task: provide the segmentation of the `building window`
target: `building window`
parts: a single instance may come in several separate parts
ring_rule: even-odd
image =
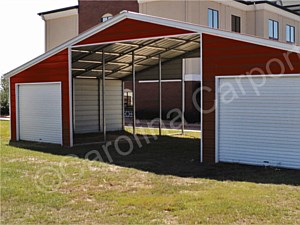
[[[208,10],[208,25],[211,29],[212,28],[218,29],[219,27],[219,12],[217,10],[209,9]]]
[[[295,28],[294,26],[286,25],[286,41],[290,43],[295,43]]]
[[[112,18],[113,17],[112,14],[106,13],[108,14],[103,15],[101,18],[101,22],[104,22]]]
[[[237,16],[233,15],[231,16],[232,24],[232,32],[236,32],[240,33],[241,31],[241,18]]]
[[[278,40],[279,38],[279,23],[277,21],[273,20],[269,20],[269,38],[271,39]]]
[[[133,92],[129,89],[125,89],[124,92],[124,106],[127,107],[132,107],[133,105]]]

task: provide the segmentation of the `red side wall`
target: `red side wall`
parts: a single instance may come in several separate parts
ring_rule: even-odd
[[[146,22],[138,21],[130,19],[126,19],[108,28],[103,31],[96,34],[84,40],[77,44],[78,45],[97,43],[106,42],[112,42],[121,40],[138,39],[146,38],[151,37],[156,37],[160,36],[171,35],[184,34],[193,33],[193,32],[175,28],[164,26],[159,25]]]
[[[11,104],[11,140],[14,141],[16,140],[16,107],[15,84],[18,83],[23,83],[46,82],[62,82],[62,109],[63,131],[63,146],[70,146],[70,136],[69,97],[69,90],[68,67],[68,50],[64,50],[59,53],[41,62],[18,74],[10,78]]]
[[[215,95],[215,76],[236,75],[261,74],[260,70],[264,71],[265,74],[271,74],[268,71],[270,71],[274,74],[300,74],[300,54],[293,53],[289,53],[285,51],[257,45],[204,34],[202,42],[203,46],[203,86],[210,88],[211,91],[203,91],[203,109],[208,110],[214,107]],[[215,110],[209,113],[203,113],[203,158],[205,162],[215,162]],[[281,61],[284,66],[284,70],[283,72],[277,61]],[[289,55],[285,57],[288,53]]]

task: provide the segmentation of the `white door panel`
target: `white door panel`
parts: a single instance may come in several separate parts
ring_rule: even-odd
[[[61,92],[61,85],[58,83],[45,83],[41,84],[18,84],[18,115],[19,139],[21,140],[43,142],[49,143],[62,144],[62,115]]]
[[[218,102],[217,117],[217,157],[220,162],[231,162],[258,165],[266,165],[300,169],[300,80],[300,76],[290,76],[288,77],[273,77],[237,78],[218,78],[217,97]],[[263,84],[258,87],[252,84]]]

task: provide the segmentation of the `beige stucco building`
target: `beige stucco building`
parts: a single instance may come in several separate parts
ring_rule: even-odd
[[[47,51],[61,44],[62,43],[67,41],[79,34],[78,29],[78,6],[71,7],[65,8],[62,10],[55,10],[47,12],[39,13],[39,14],[45,22],[45,50]]]
[[[299,45],[300,43],[300,16],[295,13],[282,9],[281,7],[265,3],[248,4],[230,0],[212,0],[208,1],[196,0],[182,0],[178,1],[170,0],[139,0],[139,9],[141,13],[178,20],[194,23],[206,26],[208,26],[208,9],[213,9],[219,12],[219,29],[230,31],[232,31],[232,15],[240,17],[241,27],[241,33],[258,36],[265,38],[269,38],[269,25],[268,27],[269,20],[274,20],[279,22],[279,41],[286,42],[286,25],[295,26],[295,43]]]

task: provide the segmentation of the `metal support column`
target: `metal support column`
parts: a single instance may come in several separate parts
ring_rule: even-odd
[[[136,90],[136,78],[135,61],[135,54],[133,50],[132,55],[132,80],[133,102],[133,133],[135,136],[136,132],[136,92],[135,94]]]
[[[106,126],[105,109],[105,53],[103,49],[102,51],[102,123],[104,142],[106,142]]]
[[[98,129],[100,133],[101,131],[101,112],[102,114],[101,109],[101,90],[100,85],[101,87],[101,81],[99,76],[97,80],[98,80]]]
[[[72,126],[72,132],[73,136],[74,136],[76,124],[75,121],[76,123],[75,116],[75,82],[76,84],[75,79],[77,78],[72,78],[71,84],[72,86],[72,116],[73,120],[71,121],[73,121]]]
[[[185,61],[183,58],[182,63],[182,77],[181,81],[182,85],[182,112],[181,116],[182,128],[182,134],[184,134],[185,126],[185,120],[184,116],[185,112]]]
[[[162,66],[161,55],[159,55],[159,134],[161,137],[162,133],[162,79],[161,81],[162,77]]]
[[[122,94],[121,92],[122,97],[121,95],[122,101],[122,129],[125,130],[125,107],[124,103],[125,105],[124,98],[124,91],[125,87],[123,86],[125,86],[125,82],[123,80],[122,82]]]

